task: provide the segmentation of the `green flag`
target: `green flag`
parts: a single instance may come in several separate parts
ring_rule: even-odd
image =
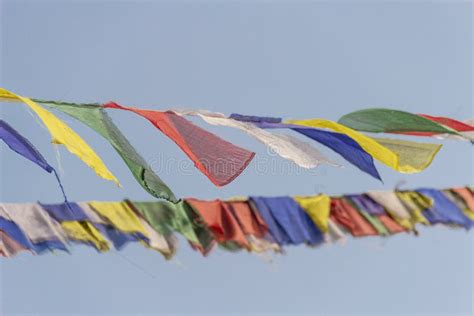
[[[457,132],[447,127],[418,115],[407,112],[389,109],[373,108],[374,109],[369,109],[352,112],[341,117],[338,122],[339,123],[355,130],[361,131],[378,133],[389,132],[421,132],[440,133],[457,134]]]
[[[206,253],[214,243],[214,239],[212,235],[205,225],[200,225],[199,214],[198,216],[187,202],[181,201],[175,204],[166,201],[146,202],[133,202],[129,201],[137,212],[141,214],[146,221],[158,232],[166,236],[170,235],[174,231],[179,233],[185,237],[193,246],[198,248],[202,253]]]

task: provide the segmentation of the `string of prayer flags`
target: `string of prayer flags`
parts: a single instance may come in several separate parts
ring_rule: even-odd
[[[280,156],[304,168],[314,168],[324,164],[340,167],[341,165],[321,153],[314,145],[291,135],[269,131],[273,129],[290,129],[330,149],[362,171],[379,180],[380,175],[374,163],[374,159],[401,173],[418,173],[427,168],[436,156],[442,145],[395,139],[370,137],[360,132],[392,133],[419,136],[432,136],[438,138],[462,138],[474,141],[474,121],[461,122],[452,118],[387,109],[367,109],[346,114],[337,122],[321,119],[285,120],[275,117],[232,114],[228,117],[224,114],[202,110],[171,110],[165,111],[147,110],[124,106],[111,102],[105,104],[97,103],[86,104],[34,99],[21,96],[0,87],[0,101],[25,103],[41,120],[51,135],[53,143],[63,145],[96,172],[99,177],[119,183],[100,158],[86,142],[67,125],[44,107],[59,111],[76,119],[91,128],[107,140],[121,157],[139,184],[154,197],[179,205],[180,201],[140,155],[106,113],[108,109],[118,109],[134,113],[146,119],[173,141],[216,186],[223,186],[231,182],[245,170],[254,157],[255,153],[226,141],[187,120],[185,116],[198,116],[210,125],[230,127],[243,131],[274,151]],[[13,150],[34,162],[47,171],[57,174],[28,141],[5,122],[0,121],[0,136]],[[426,222],[419,210],[411,215],[411,222]],[[202,251],[207,252],[202,246],[210,233],[203,231],[203,241],[199,243],[190,242]],[[407,197],[405,208],[414,209],[416,197]],[[376,218],[369,212],[364,218],[378,225]],[[450,193],[456,200],[457,204],[463,203],[463,198],[456,193]],[[197,216],[196,211],[186,203],[189,216]],[[409,225],[396,220],[406,229],[410,229]],[[124,242],[132,237],[125,234]],[[124,232],[114,231],[118,237]],[[99,226],[106,231],[111,227]],[[472,218],[472,214],[468,212],[466,216]],[[357,203],[349,200],[349,205]]]
[[[241,250],[256,253],[267,251],[283,253],[285,247],[292,245],[318,246],[346,240],[347,235],[358,238],[372,236],[388,237],[400,233],[418,233],[416,225],[421,224],[427,227],[434,225],[446,225],[452,228],[472,229],[474,221],[468,214],[474,214],[472,202],[474,194],[467,186],[441,190],[425,189],[398,191],[375,191],[331,197],[326,195],[286,197],[258,197],[205,200],[190,198],[173,203],[167,201],[137,202],[129,200],[114,202],[73,202],[57,204],[22,203],[0,203],[0,255],[8,257],[27,252],[38,254],[56,250],[69,251],[70,246],[76,244],[93,247],[101,253],[112,247],[119,250],[131,242],[142,244],[147,248],[157,250],[168,260],[175,254],[178,240],[174,233],[180,234],[196,250],[206,257],[217,243],[221,249],[235,252]]]

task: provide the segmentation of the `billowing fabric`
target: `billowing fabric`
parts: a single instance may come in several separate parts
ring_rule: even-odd
[[[318,119],[311,119],[307,120],[289,120],[284,123],[286,123],[318,128],[326,128],[346,135],[350,137],[355,141],[369,154],[376,159],[393,169],[403,173],[413,173],[420,172],[428,167],[441,147],[441,145],[411,142],[400,140],[395,140],[379,138],[372,138],[340,124],[328,120]]]
[[[19,243],[13,239],[3,231],[1,229],[0,231],[0,250],[1,254],[6,257],[10,257],[14,256],[19,252],[28,250],[28,249],[24,247]]]
[[[288,135],[278,134],[274,134],[264,130],[251,123],[227,118],[223,113],[211,112],[203,110],[172,110],[179,115],[187,115],[198,116],[210,125],[223,126],[235,128],[243,131],[271,149],[281,157],[291,161],[304,168],[314,168],[322,164],[329,164],[335,166],[340,166],[324,156],[316,149],[312,146],[295,138]]]
[[[405,132],[421,132],[444,133],[455,133],[452,129],[437,123],[437,122],[421,116],[407,112],[391,109],[373,108],[353,112],[342,116],[338,121],[338,123],[358,131],[372,132],[376,133]]]
[[[312,196],[308,197],[298,196],[294,198],[299,205],[303,208],[313,221],[323,233],[328,233],[329,229],[330,202],[330,197],[326,195],[320,195],[316,196]]]
[[[75,104],[57,103],[45,101],[47,106],[60,111],[76,119],[82,123],[88,126],[108,141],[113,147],[123,160],[131,172],[138,183],[149,193],[153,196],[158,198],[162,198],[173,202],[177,202],[176,197],[170,189],[159,177],[130,143],[117,127],[101,106]]]
[[[279,245],[283,245],[290,244],[291,242],[290,238],[283,227],[279,223],[274,217],[269,207],[266,203],[264,197],[259,197],[253,196],[249,198],[249,204],[253,211],[257,213],[261,216],[268,227],[271,236]]]
[[[54,173],[64,198],[67,202],[67,198],[63,188],[63,186],[58,175],[56,171],[45,159],[40,153],[25,137],[20,134],[7,123],[0,119],[0,137],[8,146],[12,150],[27,159],[31,161],[49,173]]]
[[[348,199],[360,210],[366,211],[369,214],[373,216],[385,215],[387,213],[386,212],[383,206],[377,203],[368,196],[365,194],[359,194],[357,195],[346,195],[345,197]]]
[[[186,202],[190,204],[200,215],[202,219],[212,232],[216,240],[220,243],[232,242],[239,246],[250,250],[250,246],[246,238],[245,233],[237,220],[229,208],[224,206],[220,200],[208,201],[193,199],[186,199]]]
[[[66,233],[69,239],[70,239],[92,245],[99,251],[108,251],[110,247],[108,241],[90,221],[85,212],[81,209],[77,203],[64,203],[60,204],[41,204],[42,207],[57,221],[61,224],[61,226]]]
[[[259,127],[267,129],[278,128],[288,128],[303,135],[329,148],[341,156],[346,160],[364,172],[379,180],[382,180],[374,164],[372,156],[367,153],[358,143],[348,136],[343,134],[292,124],[282,124],[256,123]]]
[[[28,237],[31,242],[35,244],[40,244],[42,243],[45,248],[52,249],[59,247],[58,249],[63,250],[65,249],[66,239],[66,235],[60,224],[50,217],[48,213],[37,203],[24,203],[20,204],[12,203],[0,203],[0,216],[15,222],[18,226]]]
[[[343,227],[348,231],[355,237],[370,236],[378,235],[377,231],[374,228],[371,224],[367,222],[351,204],[341,198],[331,198],[331,219],[337,224]]]
[[[157,128],[176,143],[194,163],[197,168],[204,174],[217,186],[223,186],[233,181],[247,166],[256,154],[224,140],[213,134],[195,125],[184,118],[170,111],[166,112],[147,110],[143,110],[130,107],[125,107],[111,102],[104,105],[105,108],[111,108],[125,110],[133,112],[147,119]]]
[[[167,238],[175,231],[183,235],[194,248],[199,249],[205,254],[212,245],[208,244],[202,243],[198,236],[198,230],[189,213],[192,211],[187,203],[183,201],[181,201],[175,204],[163,201],[149,202],[133,202],[129,201],[141,216],[158,232]]]
[[[126,202],[105,202],[93,201],[88,203],[92,209],[114,227],[120,231],[133,234],[138,237],[147,239],[148,235],[146,230],[139,218],[133,211]]]
[[[429,208],[433,205],[433,201],[427,197],[417,192],[411,191],[397,191],[396,194],[397,196],[407,209],[409,210],[411,217],[413,223],[421,223],[425,225],[429,225],[428,220],[424,217],[423,212]]]
[[[409,212],[405,206],[400,200],[397,195],[395,191],[370,191],[366,194],[376,202],[383,206],[388,213],[395,219],[395,221],[403,227],[409,230],[413,228],[413,222],[411,216]]]
[[[373,137],[373,139],[386,148],[398,154],[399,160],[399,164],[401,167],[401,172],[408,173],[420,172],[428,167],[432,162],[442,146],[441,145],[426,143],[421,143],[395,139],[377,138]]]
[[[94,170],[97,175],[107,180],[110,180],[119,185],[118,181],[108,169],[100,158],[86,142],[66,124],[60,120],[53,114],[28,98],[17,95],[0,87],[0,101],[22,102],[29,106],[38,116],[44,124],[52,136],[52,143],[64,145],[69,151],[78,157],[91,168]]]
[[[423,214],[431,224],[443,223],[446,224],[453,224],[461,226],[467,229],[470,229],[474,223],[474,222],[465,215],[462,210],[458,208],[456,204],[449,200],[442,192],[432,189],[420,189],[416,191],[433,199],[434,203],[432,207],[424,211]]]
[[[289,197],[260,197],[261,201],[265,204],[274,219],[285,232],[289,239],[289,243],[296,245],[303,243],[306,243],[310,245],[317,245],[323,242],[324,238],[323,234],[313,222],[309,216],[300,206],[296,201]],[[258,209],[263,218],[265,218],[260,211],[260,209]],[[255,201],[255,197],[251,199]]]

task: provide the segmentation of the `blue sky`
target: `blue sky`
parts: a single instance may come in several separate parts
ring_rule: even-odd
[[[59,1],[5,1],[0,1],[1,41],[1,86],[31,97],[88,102],[113,100],[129,105],[160,109],[176,107],[203,108],[222,112],[302,118],[318,117],[336,120],[345,113],[366,107],[386,107],[465,119],[474,117],[472,98],[472,3],[466,2],[274,1],[168,1],[72,1],[66,4]],[[0,314],[5,315],[451,315],[471,315],[473,311],[473,234],[438,227],[422,230],[420,238],[404,235],[383,239],[349,240],[345,246],[329,246],[318,249],[289,247],[286,255],[270,259],[244,253],[235,254],[218,251],[203,259],[182,241],[176,259],[167,263],[160,255],[134,244],[122,252],[99,255],[87,247],[74,247],[72,255],[60,253],[34,257],[27,255],[0,261]],[[243,175],[224,188],[217,188],[189,164],[183,152],[145,121],[129,113],[110,112],[113,119],[177,195],[209,198],[242,195],[291,195],[323,192],[335,194],[392,188],[406,180],[405,189],[424,186],[439,187],[473,184],[472,145],[447,140],[435,162],[422,174],[404,175],[377,164],[385,184],[375,181],[321,147],[322,151],[346,165],[341,169],[325,167],[309,171],[291,166],[239,131],[199,124],[240,145],[257,152],[257,157]],[[64,119],[92,145],[123,184],[122,190],[96,177],[84,164],[61,148],[58,160],[48,135],[21,104],[1,104],[0,116],[30,139],[50,161],[63,168],[63,180],[70,200],[150,200],[109,145],[92,131],[69,119]],[[0,201],[17,202],[57,202],[62,198],[53,177],[0,146]]]

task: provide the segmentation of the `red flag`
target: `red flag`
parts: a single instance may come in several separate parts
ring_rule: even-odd
[[[102,105],[105,108],[111,108],[131,111],[147,119],[157,128],[176,143],[194,163],[196,167],[212,181],[217,186],[223,186],[233,181],[247,166],[256,154],[224,140],[192,123],[183,117],[171,112],[165,112],[149,110],[143,110],[131,107],[122,106],[113,102]]]

